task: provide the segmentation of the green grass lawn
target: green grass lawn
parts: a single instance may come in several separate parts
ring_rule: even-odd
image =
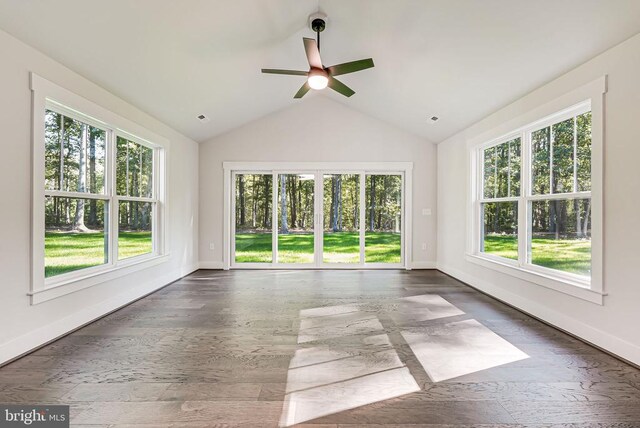
[[[534,237],[532,240],[532,263],[541,266],[562,271],[584,275],[589,275],[591,268],[591,241],[584,239],[562,239],[558,240],[541,237]],[[506,235],[487,235],[485,239],[484,249],[486,253],[492,254],[511,259],[517,260],[518,256],[517,237]]]
[[[89,267],[105,264],[105,245],[104,234],[100,232],[92,233],[45,232],[45,278]],[[122,259],[152,252],[152,241],[150,232],[120,232],[118,242],[119,250],[118,258]]]
[[[378,232],[365,232],[365,259],[367,263],[401,263],[401,234]],[[324,241],[323,262],[328,263],[359,263],[359,232],[337,232],[335,233],[324,233]],[[236,235],[236,263],[270,263],[272,258],[272,233],[242,233]],[[278,236],[278,245],[279,263],[312,263],[314,256],[314,241],[312,233],[294,233]]]

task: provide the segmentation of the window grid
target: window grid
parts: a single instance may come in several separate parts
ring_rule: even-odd
[[[529,270],[545,274],[550,274],[580,282],[589,283],[591,278],[533,264],[531,251],[532,245],[532,203],[539,201],[555,201],[564,200],[569,201],[591,199],[591,191],[580,191],[578,185],[578,127],[577,118],[581,115],[591,112],[591,103],[586,102],[542,121],[529,125],[520,131],[481,146],[477,150],[478,170],[475,215],[477,227],[475,253],[490,259],[498,259],[501,263],[511,264]],[[484,156],[486,150],[497,147],[505,143],[509,143],[520,137],[521,150],[520,169],[520,196],[495,197],[491,198],[485,197],[485,165]],[[518,246],[518,260],[513,260],[484,252],[484,244],[483,204],[498,202],[518,202],[518,212],[517,238]],[[553,192],[554,170],[554,144],[555,140],[554,125],[565,121],[570,118],[573,122],[573,176],[571,192]],[[549,193],[533,194],[533,156],[532,133],[549,127]],[[494,186],[496,182],[497,170],[497,154],[494,163]],[[506,195],[511,195],[511,174],[509,170],[508,178],[509,191]],[[497,196],[497,187],[494,187],[494,196]],[[509,149],[509,169],[511,165],[510,158],[511,152]]]
[[[160,214],[158,208],[158,185],[159,149],[150,146],[131,135],[116,131],[98,121],[57,104],[46,102],[46,109],[61,116],[60,147],[60,173],[59,184],[60,190],[44,189],[45,198],[51,197],[98,200],[103,201],[107,208],[108,216],[104,222],[104,232],[108,237],[105,265],[86,268],[46,278],[44,283],[53,285],[70,277],[81,276],[88,270],[93,270],[97,268],[111,267],[128,262],[129,259],[118,259],[119,208],[121,202],[129,201],[136,202],[146,202],[152,204],[152,251],[139,257],[158,255],[159,251],[158,238],[158,230]],[[97,193],[62,190],[64,185],[64,117],[83,123],[84,133],[89,126],[105,131],[105,155],[103,193]],[[117,165],[116,158],[117,154],[116,140],[118,136],[152,150],[152,175],[151,197],[119,195],[116,189]],[[129,165],[127,161],[127,175],[129,175]]]

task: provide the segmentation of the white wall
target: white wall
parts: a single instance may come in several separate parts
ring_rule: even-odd
[[[0,145],[2,149],[0,160],[0,197],[2,208],[0,212],[0,363],[12,358],[178,278],[197,268],[198,208],[198,145],[165,125],[4,32],[0,31]],[[33,306],[27,294],[30,289],[30,250],[31,140],[31,93],[29,87],[29,75],[31,71],[149,129],[170,140],[171,147],[168,155],[168,180],[167,187],[169,210],[168,236],[171,254],[168,262],[110,282],[104,283]]]
[[[357,162],[380,161],[410,161],[414,163],[413,176],[413,267],[434,267],[436,258],[436,222],[435,215],[436,193],[436,150],[432,143],[355,111],[326,97],[317,95],[301,100],[299,105],[272,114],[223,135],[201,144],[200,153],[200,230],[201,234],[200,259],[202,267],[221,267],[223,250],[223,173],[222,162],[227,161],[352,161]],[[422,208],[432,208],[433,216],[421,216]],[[209,242],[215,243],[215,250],[209,250]],[[420,249],[423,242],[427,244],[427,251]]]
[[[640,187],[640,34],[615,47],[463,131],[438,145],[438,234],[441,238],[438,243],[438,268],[499,298],[640,365],[640,227],[640,198],[637,193]],[[604,285],[607,295],[603,307],[470,263],[465,259],[468,155],[465,142],[482,137],[496,137],[497,127],[513,119],[605,74],[608,75],[608,92],[605,99],[604,245]]]

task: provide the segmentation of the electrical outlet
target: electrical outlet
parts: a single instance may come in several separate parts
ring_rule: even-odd
[[[427,250],[427,245],[426,243],[422,243],[422,247],[421,245],[422,250]]]
[[[211,250],[215,250],[215,245],[214,243],[210,243],[209,248]]]
[[[424,216],[428,216],[432,215],[432,213],[431,209],[424,208],[426,209],[422,209],[422,215]]]

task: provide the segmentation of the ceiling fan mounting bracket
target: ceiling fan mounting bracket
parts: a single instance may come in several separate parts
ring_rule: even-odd
[[[323,31],[326,27],[328,20],[328,16],[323,13],[318,11],[318,12],[311,14],[308,19],[308,23],[309,27],[313,32],[318,33]]]
[[[326,27],[326,22],[324,19],[320,18],[314,18],[311,22],[311,29],[316,33],[324,31]]]

